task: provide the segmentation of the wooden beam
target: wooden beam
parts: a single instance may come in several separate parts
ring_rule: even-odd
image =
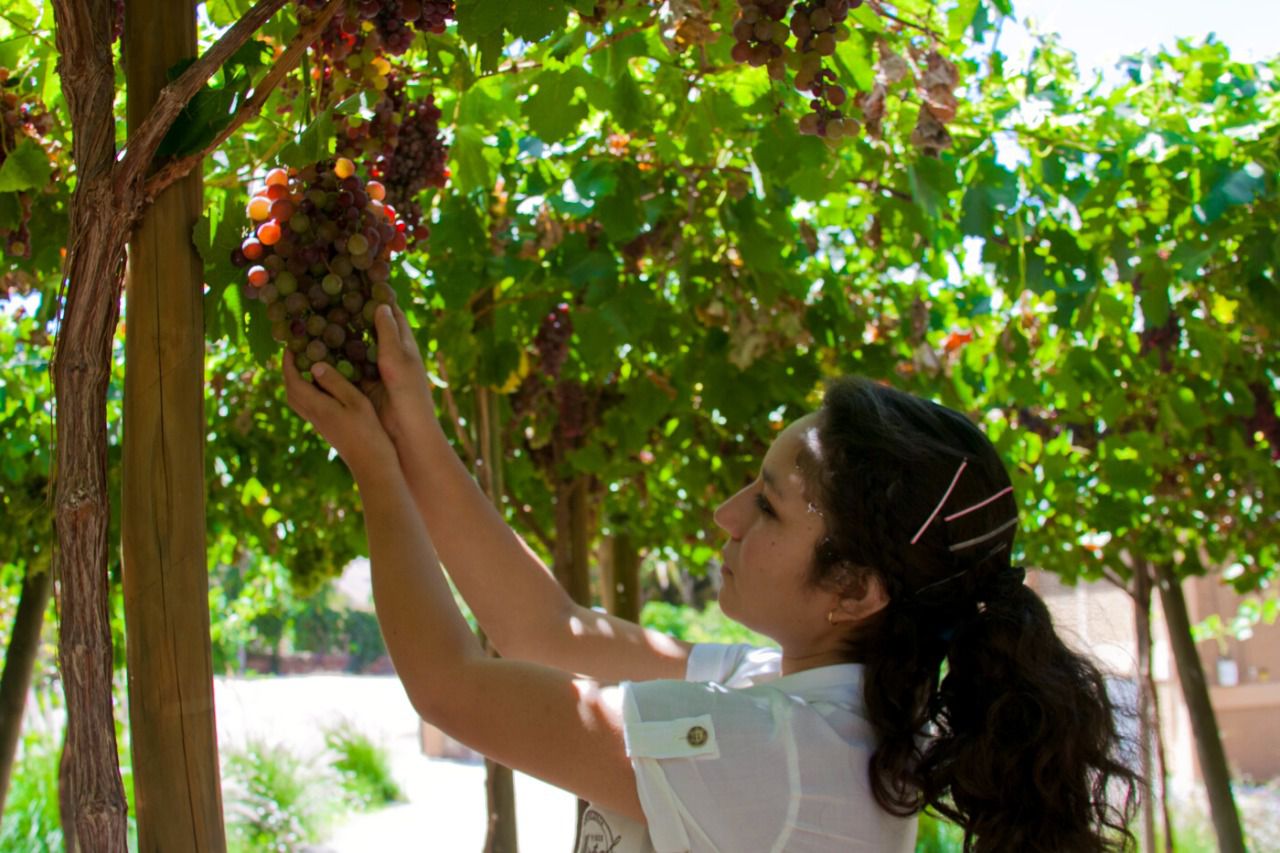
[[[160,194],[144,213],[130,243],[126,295],[126,360],[121,511],[129,700],[139,850],[221,851],[225,849],[211,664],[205,530],[203,371],[204,367],[203,270],[190,236],[202,209],[202,180],[198,169]],[[195,56],[197,48],[194,0],[129,0],[126,18],[127,119],[131,140],[154,109],[166,85],[166,71],[178,61]]]

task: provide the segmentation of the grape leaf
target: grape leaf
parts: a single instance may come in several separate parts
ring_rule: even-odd
[[[265,66],[268,49],[262,42],[250,41],[234,53],[221,68],[222,86],[216,87],[206,83],[183,109],[158,147],[156,156],[160,158],[189,156],[206,148],[230,122],[236,109],[253,85],[253,73]],[[171,81],[177,79],[195,60],[189,59],[175,64],[167,74]]]
[[[588,116],[589,108],[586,103],[572,103],[578,86],[582,84],[580,77],[586,73],[579,69],[567,72],[545,71],[535,79],[539,90],[525,102],[523,110],[532,131],[545,142],[557,142],[569,135]]]
[[[50,179],[53,169],[48,156],[38,143],[28,138],[23,138],[8,155],[0,167],[0,192],[14,192],[42,188]]]

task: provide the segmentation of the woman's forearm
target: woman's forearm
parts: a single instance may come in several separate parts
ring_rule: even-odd
[[[479,643],[459,611],[452,592],[442,572],[433,543],[414,506],[412,496],[400,470],[389,464],[358,480],[367,533],[375,606],[387,649],[410,698],[424,716],[439,698],[439,691],[449,689],[448,680],[461,665],[484,656]]]
[[[396,442],[400,462],[416,505],[450,577],[494,646],[503,654],[518,657],[537,646],[562,623],[573,602],[541,560],[509,526],[448,443],[438,423],[434,421],[414,438]]]

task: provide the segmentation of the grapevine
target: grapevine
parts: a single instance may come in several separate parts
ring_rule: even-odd
[[[315,362],[326,361],[352,382],[377,381],[377,346],[372,330],[376,307],[396,301],[389,282],[391,256],[406,247],[405,228],[392,206],[385,204],[385,190],[375,181],[361,181],[351,160],[342,157],[298,170],[273,169],[267,176],[265,186],[250,199],[247,210],[255,229],[232,254],[232,263],[247,270],[243,295],[264,304],[274,338],[293,352],[298,369],[305,373]]]

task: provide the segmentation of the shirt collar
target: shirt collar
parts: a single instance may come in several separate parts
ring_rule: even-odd
[[[847,663],[817,667],[782,677],[775,674],[753,678],[752,685],[766,685],[809,701],[825,701],[847,706],[861,707],[862,701],[863,665],[855,663]]]

